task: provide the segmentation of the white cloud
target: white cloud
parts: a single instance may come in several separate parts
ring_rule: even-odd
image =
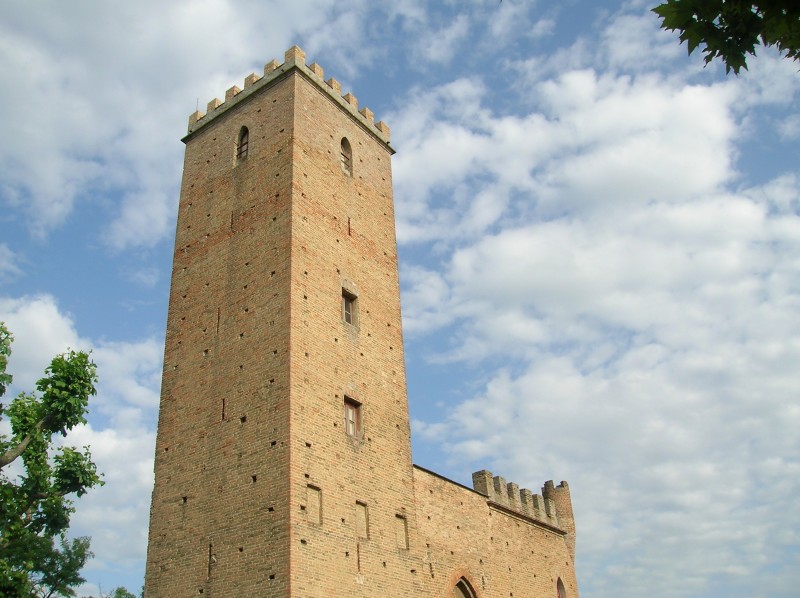
[[[779,131],[782,138],[789,140],[795,140],[800,139],[800,115],[794,115],[786,118],[779,126]]]
[[[721,591],[714,579],[729,578],[730,589],[760,594],[759,571],[789,561],[800,543],[791,504],[798,488],[800,410],[796,406],[800,327],[800,186],[793,171],[745,188],[737,164],[740,144],[758,129],[749,121],[766,106],[787,106],[797,94],[797,82],[770,58],[751,79],[695,82],[697,68],[652,75],[634,57],[670,60],[675,51],[648,37],[652,25],[641,17],[612,19],[614,28],[626,23],[628,32],[609,31],[596,55],[555,56],[561,70],[533,58],[524,64],[526,103],[518,113],[500,114],[479,78],[415,92],[415,102],[392,120],[399,146],[412,148],[395,159],[399,238],[417,255],[430,246],[438,263],[404,265],[404,313],[414,341],[427,334],[452,341],[431,362],[466,361],[471,368],[501,363],[474,397],[452,407],[441,421],[416,421],[414,429],[424,440],[443,443],[458,471],[486,467],[532,489],[553,477],[570,480],[578,519],[578,563],[582,584],[598,594],[689,596]],[[790,596],[794,573],[783,572],[775,593]],[[792,128],[790,119],[773,123],[777,130]],[[597,69],[606,58],[613,70]]]
[[[139,285],[149,288],[153,288],[159,281],[161,277],[161,273],[157,268],[149,267],[143,267],[128,273],[126,276],[129,280]]]
[[[416,333],[438,329],[452,321],[452,315],[442,308],[450,303],[449,298],[450,291],[447,284],[441,277],[439,273],[417,266],[402,269],[401,278],[406,289],[403,295],[404,304],[403,317],[403,327],[404,333],[412,335]]]
[[[153,481],[154,426],[158,403],[163,342],[151,338],[138,342],[92,342],[80,336],[71,317],[61,312],[53,296],[43,296],[0,299],[0,320],[5,321],[15,338],[8,370],[15,377],[11,392],[31,391],[52,357],[68,348],[90,351],[98,369],[98,395],[90,399],[88,424],[75,427],[65,438],[55,437],[56,443],[71,446],[89,446],[99,472],[103,473],[105,485],[75,500],[76,512],[72,519],[70,530],[72,536],[91,535],[95,558],[84,571],[89,580],[97,570],[114,570],[122,574],[132,571],[137,575],[145,555],[150,492]],[[101,413],[108,421],[109,425],[100,425]]]
[[[605,54],[601,58],[605,60],[608,67],[636,72],[652,70],[685,54],[685,45],[678,45],[675,32],[664,32],[659,29],[660,20],[653,13],[633,14],[622,12],[613,19],[603,33],[604,39],[602,48]]]
[[[99,4],[77,8],[51,1],[34,14],[19,5],[11,7],[0,29],[0,54],[13,75],[0,81],[0,90],[15,118],[0,122],[0,137],[16,140],[0,149],[3,202],[24,216],[32,232],[41,237],[63,224],[80,201],[103,205],[115,216],[103,236],[111,247],[151,246],[171,233],[177,198],[182,133],[196,95],[202,105],[237,82],[227,64],[247,65],[259,53],[280,59],[296,34],[320,29],[333,3],[325,0],[268,5],[254,12],[249,4],[223,0],[206,0],[202,2]],[[346,38],[357,45],[356,26]],[[202,89],[191,91],[199,80],[208,82]],[[166,138],[173,143],[155,143]]]
[[[441,65],[450,63],[453,59],[461,42],[466,38],[470,27],[469,19],[464,13],[456,17],[451,23],[437,30],[431,30],[419,38],[416,48],[416,59],[427,64],[436,64]]]
[[[163,341],[151,338],[137,343],[121,342],[102,342],[92,353],[101,374],[99,388],[99,393],[103,398],[104,410],[123,403],[154,414],[158,406],[163,348]],[[123,413],[124,418],[131,418],[131,413]]]
[[[574,70],[535,86],[542,112],[516,116],[496,116],[483,106],[487,92],[479,80],[459,80],[420,94],[393,118],[396,139],[407,150],[395,159],[398,208],[398,235],[401,242],[466,237],[488,230],[514,208],[526,213],[535,208],[547,219],[579,206],[595,210],[599,219],[639,203],[713,192],[732,177],[732,145],[736,129],[729,107],[736,96],[728,86],[678,86],[656,77],[599,76],[592,70]]]
[[[95,429],[91,426],[83,426],[70,433],[68,440],[76,446],[90,445],[93,458],[99,471],[103,473],[104,486],[94,489],[76,501],[77,510],[72,520],[70,531],[72,535],[91,535],[95,558],[84,573],[91,582],[93,569],[125,566],[138,568],[145,557],[146,550],[150,495],[153,482],[153,457],[155,442],[155,434],[152,428],[139,427]]]
[[[0,243],[0,281],[7,280],[18,277],[23,273],[19,266],[19,257],[4,243]]]
[[[71,317],[60,312],[54,297],[47,295],[18,298],[0,297],[0,321],[4,321],[14,337],[8,369],[14,377],[14,388],[17,392],[34,390],[36,381],[42,376],[52,357],[69,349],[80,350],[89,350],[88,342],[79,337]]]

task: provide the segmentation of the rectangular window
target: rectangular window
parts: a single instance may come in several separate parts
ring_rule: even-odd
[[[345,429],[347,434],[355,438],[360,438],[361,434],[361,404],[355,401],[349,397],[345,397],[344,401]]]
[[[312,485],[307,485],[307,518],[309,522],[318,525],[322,523],[321,489]]]
[[[343,289],[342,294],[342,304],[343,318],[345,322],[354,326],[357,325],[357,297],[351,293]]]
[[[242,127],[239,136],[237,146],[237,158],[240,159],[246,158],[248,154],[249,136],[249,132],[247,127]]]
[[[356,532],[358,538],[369,539],[369,526],[367,506],[364,502],[357,501],[356,504],[355,520],[356,524]]]
[[[398,548],[405,549],[409,549],[408,532],[406,516],[398,514],[395,520],[395,526],[396,544]]]

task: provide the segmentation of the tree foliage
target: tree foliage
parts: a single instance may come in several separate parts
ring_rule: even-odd
[[[706,65],[717,57],[726,64],[726,74],[732,70],[738,75],[741,68],[747,69],[747,55],[756,56],[756,45],[774,46],[792,60],[800,60],[800,2],[796,0],[668,0],[651,10],[662,19],[661,27],[666,30],[680,30],[680,42],[687,42],[689,55],[702,44]]]
[[[54,358],[36,385],[36,393],[21,393],[7,406],[0,404],[0,417],[8,417],[12,434],[0,434],[0,596],[74,596],[73,587],[83,582],[80,571],[90,556],[88,537],[66,540],[66,532],[74,509],[70,495],[80,496],[102,482],[87,448],[54,447],[53,436],[57,433],[63,436],[78,424],[85,423],[89,397],[95,394],[96,367],[85,352],[69,351]],[[0,397],[4,395],[13,378],[6,372],[13,336],[0,321]],[[18,464],[10,474],[7,468],[14,462]]]

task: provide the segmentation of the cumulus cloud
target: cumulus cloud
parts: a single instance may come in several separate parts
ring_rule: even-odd
[[[106,483],[76,501],[76,510],[69,532],[74,536],[91,535],[95,559],[87,566],[86,575],[90,580],[95,570],[113,570],[123,577],[131,572],[137,576],[145,554],[147,534],[146,523],[149,510],[149,494],[153,481],[153,457],[163,342],[159,339],[146,339],[136,342],[94,342],[79,335],[76,324],[70,316],[62,312],[52,295],[0,299],[0,321],[5,321],[15,338],[8,370],[15,378],[10,394],[33,390],[53,356],[70,348],[89,351],[99,371],[98,395],[90,400],[89,423],[75,428],[65,437],[56,437],[56,444],[90,447],[93,458]]]
[[[438,29],[428,31],[425,35],[420,36],[416,51],[416,59],[426,64],[448,64],[453,58],[460,44],[469,33],[469,20],[466,15],[460,14],[452,22]]]
[[[740,146],[756,129],[752,121],[766,107],[788,106],[798,98],[796,75],[787,76],[785,64],[767,57],[749,79],[699,81],[689,67],[655,75],[642,65],[676,57],[644,16],[613,15],[596,53],[584,53],[579,39],[576,55],[520,63],[527,85],[514,84],[529,108],[500,114],[481,79],[464,79],[416,93],[415,102],[392,118],[399,145],[413,149],[395,158],[399,238],[415,257],[430,247],[437,261],[414,260],[403,269],[405,327],[412,339],[434,334],[452,341],[429,361],[506,365],[488,375],[482,390],[454,406],[440,421],[415,421],[414,429],[424,441],[444,443],[456,472],[487,466],[531,489],[552,478],[571,480],[579,524],[578,557],[584,581],[598,594],[692,596],[720,590],[719,578],[730,591],[762,591],[751,582],[765,566],[782,568],[782,581],[773,588],[779,595],[791,595],[790,556],[798,551],[798,535],[785,532],[794,495],[800,450],[794,430],[800,423],[796,405],[800,287],[799,184],[794,170],[744,182],[746,168],[738,162]],[[793,129],[791,110],[774,113],[768,126],[785,135]]]
[[[90,348],[88,341],[80,338],[70,316],[60,311],[54,297],[50,295],[18,298],[0,297],[0,321],[4,321],[14,337],[8,368],[14,375],[14,389],[31,390],[48,365],[52,357],[69,349],[86,350]]]
[[[251,65],[255,48],[265,56],[281,58],[297,33],[320,30],[332,3],[326,0],[312,0],[272,6],[269,10],[249,11],[249,18],[241,18],[248,5],[231,0],[209,0],[201,2],[175,2],[166,6],[149,1],[122,5],[100,4],[76,8],[49,1],[36,16],[21,5],[9,6],[0,29],[0,54],[13,75],[0,81],[0,90],[15,118],[0,122],[0,137],[16,141],[0,148],[1,200],[25,221],[32,233],[42,238],[65,223],[80,202],[102,207],[112,214],[107,229],[96,234],[116,249],[153,245],[171,233],[178,193],[181,135],[196,96],[202,104],[224,92],[241,74],[229,71],[228,64]],[[356,28],[345,37],[357,44]],[[193,89],[197,81],[208,82],[200,89]],[[154,142],[174,138],[174,143]]]

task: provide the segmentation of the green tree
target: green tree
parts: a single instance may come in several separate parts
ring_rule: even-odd
[[[90,396],[96,394],[96,367],[85,352],[69,351],[54,358],[36,385],[37,393],[21,393],[7,406],[0,404],[0,417],[8,417],[12,435],[0,434],[0,595],[10,597],[49,596],[74,596],[73,587],[83,582],[80,571],[90,556],[88,537],[66,540],[66,532],[74,509],[70,495],[81,496],[94,486],[103,484],[87,448],[54,447],[53,435],[59,433],[63,436],[76,425],[84,423]],[[4,395],[13,378],[6,372],[13,336],[0,321],[0,396]],[[18,466],[11,473],[5,468],[18,460]]]
[[[111,594],[108,595],[107,598],[137,598],[136,596],[125,588],[120,586],[114,589]]]
[[[747,69],[746,59],[748,55],[756,56],[756,45],[774,46],[792,60],[800,60],[800,3],[796,0],[668,0],[651,10],[662,19],[661,27],[666,30],[680,30],[680,42],[687,42],[689,55],[702,44],[706,65],[717,57],[726,64],[726,74],[732,70],[738,75],[741,68]]]

